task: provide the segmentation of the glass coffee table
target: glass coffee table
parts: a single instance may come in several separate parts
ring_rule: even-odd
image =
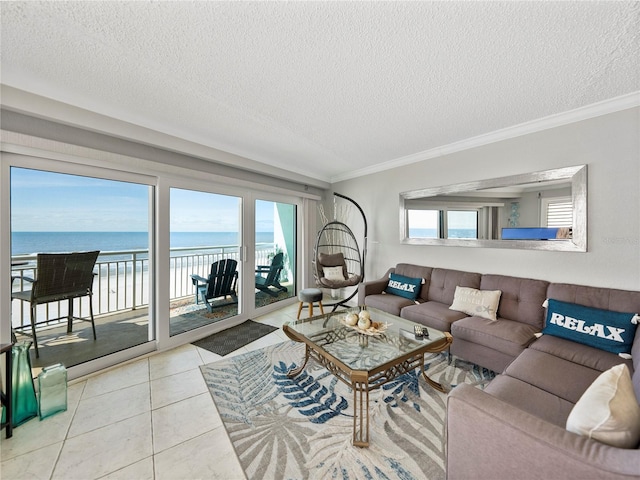
[[[305,344],[305,358],[300,366],[288,372],[288,377],[294,377],[302,371],[311,357],[343,382],[352,388],[354,404],[353,445],[360,447],[369,447],[369,392],[419,367],[425,381],[432,387],[445,393],[443,386],[428,377],[424,371],[424,354],[445,351],[453,341],[452,336],[448,333],[429,328],[373,308],[367,308],[373,321],[378,323],[377,332],[359,330],[346,324],[345,317],[347,313],[359,313],[358,307],[283,324],[283,331],[291,339]],[[414,326],[421,326],[426,334],[421,338],[416,338]]]

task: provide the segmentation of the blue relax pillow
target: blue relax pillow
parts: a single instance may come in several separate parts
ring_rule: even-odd
[[[423,278],[413,278],[393,273],[390,273],[389,280],[385,292],[413,300],[417,299],[420,293],[421,286],[423,282]]]
[[[542,333],[563,338],[617,354],[630,354],[639,318],[636,313],[624,313],[600,309],[549,299],[544,303],[547,307],[546,324]]]

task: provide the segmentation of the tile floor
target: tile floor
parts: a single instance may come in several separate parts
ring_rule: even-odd
[[[206,350],[187,344],[166,352],[156,354],[70,384],[68,390],[68,410],[41,421],[33,419],[15,429],[11,439],[5,439],[3,430],[0,441],[1,458],[0,476],[3,480],[20,479],[55,479],[74,480],[109,479],[144,480],[245,479],[244,474],[198,367],[223,358]],[[297,316],[296,304],[255,319],[278,327]],[[230,354],[225,358],[288,340],[280,329]]]

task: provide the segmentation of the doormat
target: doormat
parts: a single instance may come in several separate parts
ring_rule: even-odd
[[[277,328],[266,324],[256,322],[251,320],[248,320],[241,324],[209,336],[192,343],[194,345],[222,356],[224,356],[278,329]]]

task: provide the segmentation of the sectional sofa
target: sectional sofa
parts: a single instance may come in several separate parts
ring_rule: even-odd
[[[447,424],[447,475],[449,479],[539,479],[640,478],[640,329],[637,325],[640,311],[640,292],[549,282],[542,280],[453,270],[402,263],[392,268],[380,279],[359,285],[358,302],[452,334],[451,354],[495,371],[499,375],[483,390],[466,385],[455,387],[448,396]]]

